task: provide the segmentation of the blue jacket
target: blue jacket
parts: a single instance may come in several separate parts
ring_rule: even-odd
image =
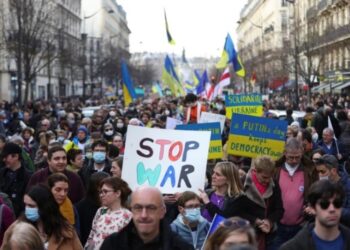
[[[195,239],[192,238],[192,232],[190,228],[186,225],[183,223],[182,216],[180,213],[175,220],[171,223],[171,230],[179,235],[185,242],[192,243],[195,249],[201,249],[203,245],[208,231],[210,226],[210,224],[206,219],[201,216],[197,226],[197,238]]]
[[[345,226],[350,226],[350,180],[348,174],[344,172],[339,172],[341,179],[340,177],[339,183],[343,186],[345,193],[344,204],[343,202],[341,219],[342,224],[347,225]]]

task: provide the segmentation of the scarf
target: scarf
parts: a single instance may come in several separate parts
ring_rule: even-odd
[[[263,195],[266,191],[268,187],[268,185],[263,185],[265,184],[260,183],[256,176],[256,171],[252,171],[252,180],[260,194]]]
[[[67,197],[64,202],[60,205],[59,209],[64,218],[67,219],[70,224],[73,225],[75,224],[75,220],[74,209],[72,203],[68,197]]]

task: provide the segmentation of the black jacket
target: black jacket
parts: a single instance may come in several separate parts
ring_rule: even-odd
[[[114,233],[107,237],[101,246],[100,250],[116,250],[114,249],[123,250],[194,250],[193,246],[183,241],[176,233],[172,232],[169,225],[161,221],[160,226],[160,235],[153,241],[147,244],[143,243],[142,239],[138,235],[134,223],[131,221],[123,230],[118,233]]]
[[[0,190],[8,195],[13,205],[14,211],[17,218],[24,209],[24,204],[23,199],[26,189],[28,183],[31,176],[31,174],[23,165],[16,171],[12,171],[6,167],[0,170]]]
[[[81,178],[85,187],[87,188],[88,184],[89,184],[90,178],[93,173],[97,172],[98,171],[94,169],[94,160],[92,159],[85,163],[82,168],[78,171],[78,174]],[[111,169],[111,165],[110,161],[106,159],[104,165],[104,167],[102,171],[107,173],[110,174],[111,174],[110,169]]]
[[[314,242],[312,238],[312,231],[314,227],[314,224],[307,224],[295,237],[285,243],[280,249],[281,250],[316,250]],[[344,243],[344,250],[346,250],[350,249],[350,229],[349,229],[344,226],[340,225],[340,230],[343,235]]]

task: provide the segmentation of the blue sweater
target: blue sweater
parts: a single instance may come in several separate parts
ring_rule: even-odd
[[[192,244],[193,245],[195,249],[201,249],[203,245],[208,231],[210,226],[210,224],[206,219],[201,216],[197,226],[197,231],[196,229],[197,235],[197,239],[193,239],[192,234],[190,227],[189,227],[183,223],[182,216],[180,213],[175,220],[171,223],[171,230],[176,233],[185,241]]]

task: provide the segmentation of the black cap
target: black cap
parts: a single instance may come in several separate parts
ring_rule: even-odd
[[[6,143],[1,153],[1,157],[3,158],[11,154],[17,154],[21,155],[22,153],[22,148],[18,145],[14,143],[10,142],[9,142],[7,143]]]

